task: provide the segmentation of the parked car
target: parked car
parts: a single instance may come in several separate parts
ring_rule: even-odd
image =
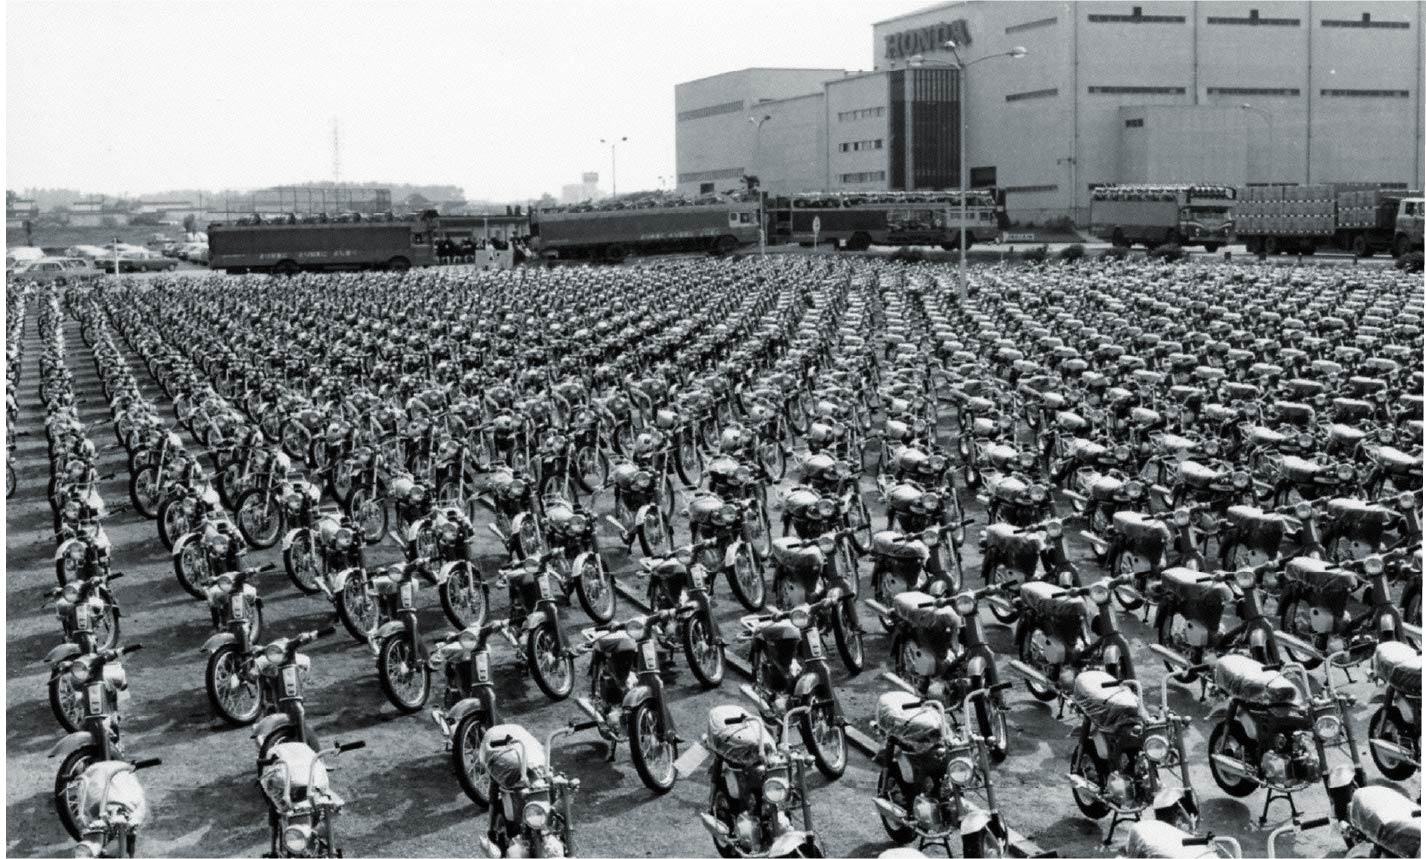
[[[158,253],[146,252],[121,252],[118,256],[117,261],[119,273],[127,273],[150,271],[173,271],[177,266],[177,262]],[[106,272],[113,273],[115,266],[115,260],[113,256],[97,258],[94,263]]]
[[[201,248],[205,262],[207,258],[207,244],[199,242],[187,242],[179,246],[175,253],[179,259],[191,261],[190,255]]]
[[[13,278],[40,281],[53,281],[61,279],[68,281],[88,279],[97,277],[101,274],[98,269],[69,258],[44,257],[40,259],[19,262],[10,273]]]
[[[187,260],[192,263],[204,265],[208,265],[209,261],[209,245],[205,243],[199,243],[190,251]]]

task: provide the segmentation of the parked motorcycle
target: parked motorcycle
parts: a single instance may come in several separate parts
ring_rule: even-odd
[[[488,830],[479,843],[489,857],[576,856],[573,819],[573,797],[580,787],[580,779],[565,776],[552,768],[553,746],[556,739],[574,733],[579,726],[564,727],[552,732],[544,746],[522,726],[500,723],[487,732],[480,748],[481,761],[490,778],[491,796]]]
[[[119,710],[129,696],[127,676],[120,661],[123,656],[142,649],[142,644],[130,644],[118,649],[105,650],[76,656],[67,667],[74,683],[83,688],[84,716],[78,730],[70,732],[50,749],[48,757],[59,757],[61,762],[54,780],[54,805],[63,825],[73,839],[81,839],[89,821],[81,801],[82,775],[87,768],[96,763],[119,760],[124,753],[119,728]]]
[[[79,802],[83,818],[88,821],[72,854],[77,857],[117,856],[133,857],[138,855],[138,834],[149,818],[149,807],[141,785],[133,775],[136,771],[160,765],[161,759],[152,758],[135,761],[105,761],[96,763],[84,770],[80,779]]]
[[[335,820],[346,802],[331,788],[326,760],[330,757],[365,748],[364,740],[336,745],[329,749],[317,750],[300,741],[286,741],[275,744],[260,762],[259,786],[268,805],[271,851],[268,855],[281,857],[341,857],[343,851],[337,846]]]

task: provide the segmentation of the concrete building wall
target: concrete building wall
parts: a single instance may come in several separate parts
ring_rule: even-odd
[[[889,125],[888,82],[885,74],[875,73],[849,76],[827,82],[826,89],[828,187],[822,190],[836,191],[873,190],[886,188],[891,138]],[[872,147],[857,149],[856,144],[872,141]],[[881,148],[875,147],[875,141],[882,141]]]

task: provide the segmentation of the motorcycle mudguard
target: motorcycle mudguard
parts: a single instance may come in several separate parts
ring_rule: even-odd
[[[578,578],[582,575],[585,565],[590,563],[590,558],[594,556],[594,552],[583,552],[576,557],[571,565],[571,579]]]
[[[469,562],[462,560],[448,561],[440,567],[437,573],[436,581],[438,585],[446,581],[457,572],[457,570]]]
[[[529,515],[526,511],[516,515],[511,521],[511,527],[509,539],[513,540],[518,535],[522,533],[524,523],[529,519]]]
[[[210,653],[214,652],[223,645],[236,643],[236,638],[232,633],[226,632],[221,632],[211,635],[200,649],[200,652],[205,652]]]
[[[569,649],[568,637],[563,627],[559,622],[558,612],[554,602],[547,602],[541,608],[541,617],[556,631],[557,639],[560,649],[560,656]]]
[[[1356,781],[1356,772],[1353,766],[1349,764],[1339,764],[1331,769],[1324,780],[1325,785],[1330,792],[1347,787]]]
[[[1246,711],[1240,711],[1236,716],[1236,720],[1243,728],[1248,738],[1254,741],[1258,740],[1258,731],[1256,723],[1248,714]]]
[[[622,702],[622,708],[626,713],[631,711],[635,707],[654,697],[654,693],[652,689],[645,685],[641,684],[630,689],[625,695]]]
[[[784,833],[776,838],[767,852],[767,856],[783,856],[806,855],[800,852],[803,847],[814,841],[815,837],[813,833],[802,831],[790,831]]]
[[[274,713],[259,720],[254,726],[251,736],[260,748],[267,736],[280,727],[290,724],[290,719],[287,713]]]
[[[332,594],[338,594],[344,589],[347,579],[358,570],[353,567],[339,571],[334,577],[332,587]]]
[[[730,544],[726,550],[723,561],[723,565],[724,569],[731,569],[734,565],[737,552],[744,543],[741,539]]]
[[[61,664],[80,654],[79,646],[72,642],[66,642],[53,647],[45,657],[44,661],[52,664],[52,671],[58,671]]]
[[[500,724],[501,720],[498,711],[493,690],[485,687],[477,687],[474,691],[472,697],[463,699],[454,706],[447,714],[447,720],[454,725],[470,713],[478,711],[485,713],[485,720],[488,725]]]
[[[971,835],[986,829],[990,826],[992,818],[990,814],[984,810],[976,809],[965,815],[960,822],[960,832],[963,837]]]
[[[282,542],[282,549],[284,552],[288,551],[299,533],[306,532],[310,532],[311,529],[305,528],[295,528],[288,531],[284,536]]]
[[[709,619],[709,627],[715,644],[721,645],[725,643],[721,635],[720,627],[717,623],[712,622],[713,615],[711,599],[706,591],[699,591],[686,596],[698,607],[699,612]]]
[[[1156,816],[1170,809],[1184,801],[1185,795],[1182,789],[1175,787],[1166,787],[1159,790],[1155,795],[1153,802],[1153,806]]]
[[[70,546],[77,543],[83,545],[79,538],[71,537],[60,544],[54,554],[52,560],[58,561],[64,557],[67,551]]]
[[[376,631],[373,638],[377,641],[381,641],[390,636],[405,631],[405,623],[401,620],[393,620],[383,623]]]
[[[794,695],[800,697],[810,696],[816,689],[820,682],[821,678],[815,672],[807,672],[798,677],[794,689]]]
[[[85,747],[93,745],[93,739],[88,731],[78,731],[70,733],[56,743],[48,752],[47,757],[58,757],[62,759],[69,756],[73,752]]]

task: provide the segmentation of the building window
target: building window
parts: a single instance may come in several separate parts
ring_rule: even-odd
[[[872,139],[868,140],[849,142],[844,142],[840,144],[840,152],[879,150],[883,148],[883,139]]]
[[[1005,33],[1010,34],[1052,25],[1057,23],[1057,17],[1049,17],[1011,26],[1005,28]]]
[[[1044,185],[1031,185],[1007,187],[1003,190],[1007,193],[1044,193],[1053,192],[1058,190],[1058,184],[1046,184]]]
[[[1209,25],[1275,26],[1288,27],[1298,27],[1302,24],[1299,18],[1263,18],[1259,17],[1256,10],[1251,10],[1247,18],[1238,17],[1209,16],[1205,21]]]
[[[685,121],[741,111],[744,109],[744,102],[740,100],[707,107],[679,112],[677,116],[677,121]]]
[[[986,167],[971,167],[969,171],[970,187],[975,188],[995,187],[997,180],[997,168],[994,166]]]
[[[865,171],[863,172],[847,173],[839,175],[839,181],[843,184],[854,184],[885,181],[886,175],[885,171]]]
[[[1133,118],[1125,121],[1125,128],[1140,128],[1144,127],[1144,118]]]
[[[1058,96],[1058,88],[1049,88],[1037,90],[1007,94],[1004,101],[1009,102]]]
[[[1253,96],[1300,96],[1301,92],[1296,88],[1268,88],[1246,87],[1207,87],[1207,95]]]
[[[711,182],[700,183],[699,190],[699,194],[709,194],[714,192],[715,183]]]
[[[1378,90],[1356,89],[1321,89],[1321,95],[1325,97],[1374,97],[1397,98],[1408,98],[1411,93],[1407,90]]]
[[[743,168],[734,168],[700,171],[678,174],[678,183],[688,183],[731,178],[741,178],[744,172]]]
[[[1107,94],[1122,95],[1133,94],[1137,95],[1160,94],[1169,95],[1174,94],[1181,95],[1186,93],[1186,89],[1182,87],[1160,86],[1089,86],[1088,91],[1092,94]]]
[[[1140,6],[1133,6],[1130,14],[1088,14],[1088,21],[1092,23],[1186,23],[1186,17],[1179,15],[1144,15]]]
[[[841,122],[862,120],[863,119],[884,117],[885,113],[885,107],[875,107],[838,112],[837,117],[837,121]]]
[[[1369,13],[1363,13],[1361,20],[1322,19],[1321,27],[1384,29],[1409,29],[1409,23],[1404,21],[1372,21]]]

